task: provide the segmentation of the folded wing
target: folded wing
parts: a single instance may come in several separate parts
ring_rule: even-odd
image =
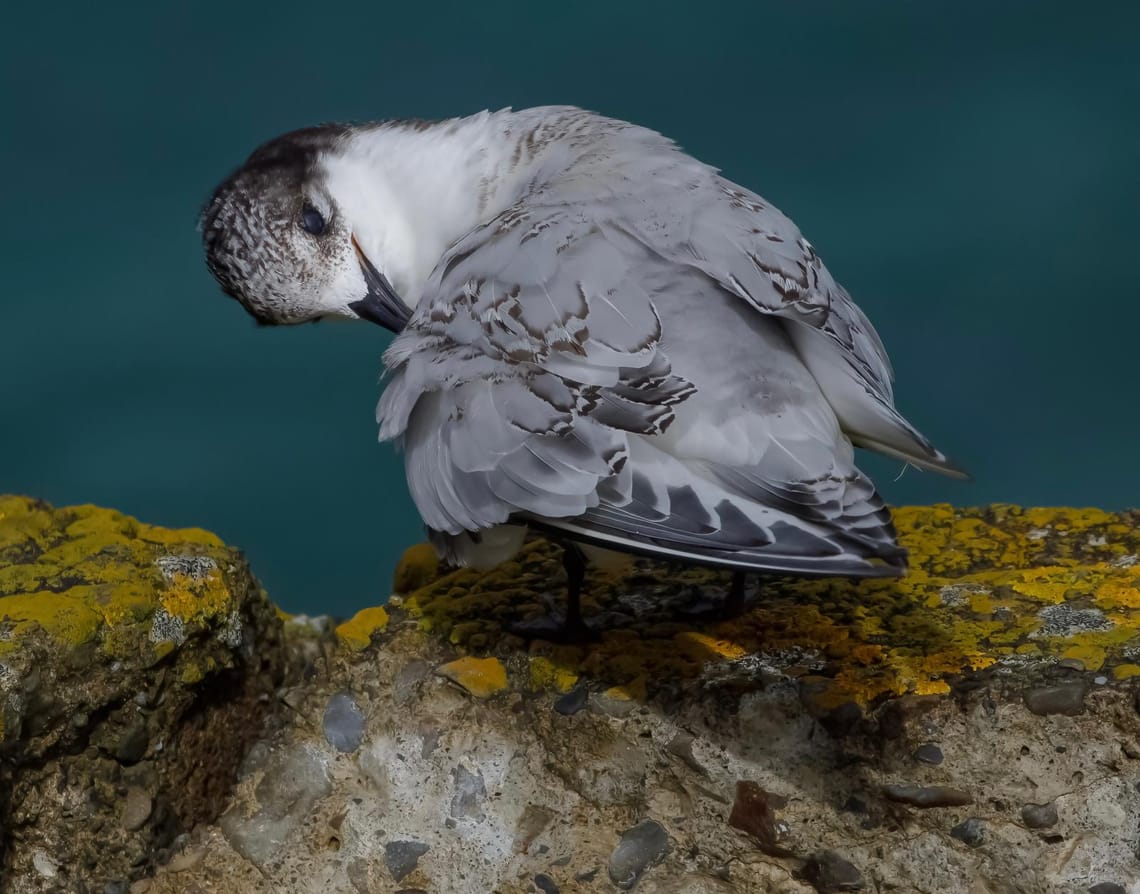
[[[570,182],[535,195],[457,241],[433,273],[415,315],[384,356],[390,378],[378,409],[382,437],[402,444],[411,493],[428,527],[448,534],[484,529],[522,516],[583,539],[656,555],[727,566],[807,573],[858,575],[895,574],[905,563],[888,516],[872,485],[855,469],[826,402],[818,399],[824,434],[797,460],[779,459],[788,446],[773,438],[772,454],[729,463],[717,450],[679,450],[668,433],[680,414],[700,415],[705,398],[691,379],[678,373],[664,345],[659,305],[676,269],[678,288],[701,289],[723,299],[719,280],[667,257],[664,244],[653,244],[651,220],[630,228],[629,204],[645,198],[614,193],[603,200],[585,199],[588,186]]]
[[[913,465],[956,477],[966,476],[893,407],[892,370],[884,347],[871,322],[827,270],[815,250],[791,220],[760,197],[718,176],[714,170],[698,163],[679,164],[662,155],[651,181],[656,186],[653,202],[639,202],[639,212],[626,226],[646,245],[674,264],[698,270],[761,313],[787,322],[787,332],[827,398],[843,428],[854,443],[903,459]]]

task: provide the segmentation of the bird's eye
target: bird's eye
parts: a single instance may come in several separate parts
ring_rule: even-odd
[[[302,228],[307,232],[315,236],[323,234],[327,225],[324,217],[317,209],[307,203],[302,209],[300,221]]]

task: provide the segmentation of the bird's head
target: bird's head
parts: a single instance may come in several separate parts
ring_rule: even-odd
[[[352,128],[340,125],[325,125],[287,133],[260,146],[240,168],[219,185],[202,213],[200,225],[208,267],[224,292],[236,299],[261,325],[290,325],[330,318],[365,319],[399,332],[409,311],[386,277],[361,246],[377,243],[376,233],[363,234],[351,218],[352,196],[337,196],[338,188],[325,163],[352,136]]]

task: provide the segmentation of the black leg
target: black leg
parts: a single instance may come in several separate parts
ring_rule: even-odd
[[[578,644],[597,640],[599,636],[584,623],[581,612],[581,594],[586,572],[586,559],[580,548],[571,541],[563,541],[563,564],[567,577],[567,600],[565,620],[560,625],[556,617],[546,617],[517,622],[509,625],[507,629],[511,632],[528,639],[537,638],[571,644]]]
[[[580,596],[586,570],[586,562],[584,554],[576,544],[567,540],[563,545],[563,564],[567,577],[567,608],[565,626],[568,638],[572,638],[574,634],[587,631],[581,616]]]
[[[722,614],[725,619],[731,619],[743,614],[746,608],[745,588],[746,584],[746,574],[742,571],[735,571],[732,576],[731,587],[723,605]]]

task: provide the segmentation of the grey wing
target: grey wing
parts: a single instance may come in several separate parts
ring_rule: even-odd
[[[597,502],[600,483],[619,477],[628,458],[627,431],[658,431],[692,386],[673,374],[659,347],[661,323],[637,275],[637,259],[649,253],[626,238],[624,244],[605,238],[586,215],[569,207],[518,208],[473,231],[454,245],[431,276],[417,312],[384,356],[390,377],[378,409],[382,439],[398,439],[404,448],[410,491],[428,527],[449,533],[486,528],[520,512],[555,517],[578,515]]]
[[[674,421],[676,409],[695,393],[692,383],[675,373],[662,345],[662,323],[645,283],[660,281],[661,256],[611,221],[604,208],[579,202],[543,205],[533,202],[513,208],[459,240],[440,262],[410,323],[384,355],[390,378],[378,409],[382,438],[402,445],[411,494],[427,526],[449,534],[483,529],[521,516],[596,542],[659,555],[726,565],[803,572],[862,575],[896,573],[902,561],[886,511],[866,481],[772,481],[768,475],[685,462],[669,453],[658,436]]]
[[[828,271],[813,247],[788,218],[762,198],[727,181],[709,168],[695,163],[666,166],[656,172],[654,196],[645,198],[632,228],[640,240],[670,260],[699,270],[760,312],[785,320],[800,356],[818,382],[843,427],[853,442],[951,476],[965,476],[894,408],[892,383],[893,373],[885,348],[870,321]]]

